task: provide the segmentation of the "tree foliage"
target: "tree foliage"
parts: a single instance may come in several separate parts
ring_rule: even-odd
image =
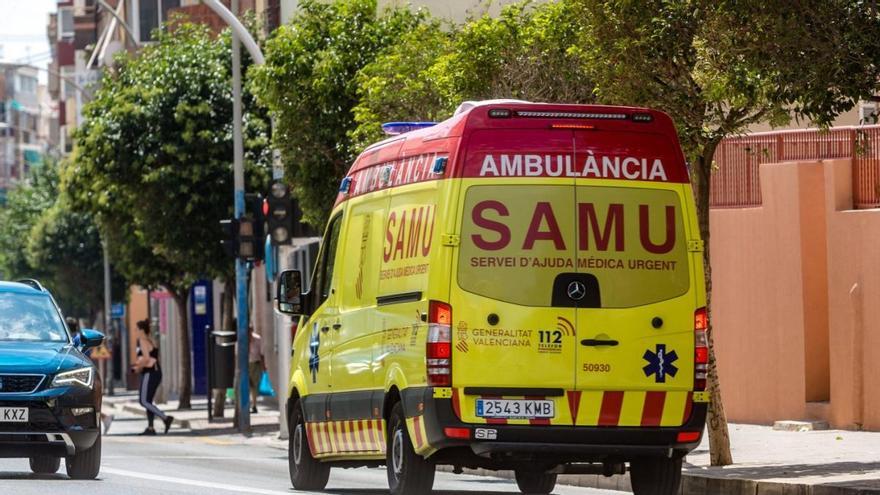
[[[43,166],[35,170],[30,180],[10,191],[8,207],[0,209],[0,269],[5,279],[37,278],[50,290],[66,314],[93,320],[103,307],[103,250],[95,222],[89,214],[71,211],[66,204],[66,199],[58,190],[58,165],[53,161],[47,161]],[[112,279],[114,293],[118,300],[125,298],[124,281],[118,274]]]
[[[673,117],[692,169],[702,236],[706,244],[704,259],[708,297],[711,301],[711,272],[709,244],[709,213],[710,181],[716,147],[724,137],[744,131],[751,124],[766,121],[777,125],[786,123],[792,116],[827,125],[839,114],[875,92],[880,74],[880,17],[875,3],[840,0],[790,3],[758,1],[688,1],[569,0],[576,15],[572,20],[587,26],[581,46],[599,102],[642,105],[663,109]],[[709,376],[711,399],[709,423],[711,459],[713,466],[732,463],[711,334]]]
[[[425,15],[398,8],[377,12],[376,0],[342,0],[328,3],[315,0],[305,0],[298,5],[298,12],[288,25],[280,27],[265,46],[266,65],[252,69],[254,91],[271,112],[276,124],[275,144],[281,152],[287,175],[303,210],[305,221],[319,227],[323,225],[332,206],[341,177],[345,174],[355,155],[349,132],[355,127],[352,110],[357,102],[356,74],[362,67],[371,62],[379,51],[393,43],[420,23]]]
[[[232,216],[232,117],[230,36],[224,35],[219,40],[204,26],[176,22],[174,29],[155,33],[155,43],[143,49],[137,56],[119,59],[117,71],[106,79],[84,111],[85,121],[78,131],[76,155],[63,174],[63,186],[72,198],[72,206],[95,215],[109,243],[112,259],[131,282],[148,287],[164,286],[174,294],[180,315],[181,383],[181,407],[188,405],[191,384],[186,299],[189,287],[197,278],[225,276],[231,272],[231,261],[221,252],[219,220]],[[267,185],[270,157],[268,120],[255,106],[252,97],[244,95],[245,164],[249,189],[262,191]]]
[[[584,27],[571,21],[571,6],[565,2],[534,5],[527,1],[503,7],[500,17],[484,16],[470,20],[461,26],[447,26],[429,19],[379,54],[375,60],[360,70],[357,77],[359,101],[354,110],[357,127],[351,134],[358,149],[382,138],[380,123],[401,120],[442,120],[449,117],[462,102],[469,100],[512,98],[536,101],[563,101],[571,103],[585,103],[593,100],[593,87],[589,82],[578,43]]]

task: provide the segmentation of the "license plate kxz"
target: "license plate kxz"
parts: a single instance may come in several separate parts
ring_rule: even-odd
[[[0,422],[28,422],[28,409],[23,407],[6,407],[4,408],[0,408]]]

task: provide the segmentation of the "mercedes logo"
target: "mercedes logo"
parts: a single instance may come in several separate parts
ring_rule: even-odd
[[[573,300],[578,301],[584,298],[586,294],[586,289],[585,285],[581,282],[577,281],[573,281],[568,285],[567,292],[568,297]]]

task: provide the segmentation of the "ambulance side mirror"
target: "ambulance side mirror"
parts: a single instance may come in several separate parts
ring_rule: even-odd
[[[305,302],[307,299],[302,290],[302,272],[299,270],[285,270],[279,274],[278,279],[276,299],[278,306],[278,310],[283,313],[298,316],[306,314]]]

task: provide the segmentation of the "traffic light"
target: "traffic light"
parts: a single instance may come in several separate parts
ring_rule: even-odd
[[[239,243],[238,247],[239,253],[239,257],[247,261],[258,261],[264,259],[265,229],[265,221],[262,208],[263,200],[259,194],[247,194],[245,198],[245,212],[239,220],[238,239]]]
[[[264,259],[265,229],[265,219],[263,215],[263,198],[257,194],[247,194],[245,200],[245,210],[241,218],[220,220],[220,224],[223,231],[223,237],[221,243],[227,255],[234,258],[238,257],[246,261],[258,261]]]
[[[264,212],[268,223],[268,231],[272,245],[278,246],[291,244],[293,232],[293,207],[288,187],[282,182],[273,182],[270,188],[270,193],[267,198],[266,205]]]
[[[235,219],[225,219],[220,221],[221,228],[223,232],[223,237],[221,240],[221,244],[227,256],[234,258],[238,257],[239,246],[238,245],[238,238],[239,222]]]

